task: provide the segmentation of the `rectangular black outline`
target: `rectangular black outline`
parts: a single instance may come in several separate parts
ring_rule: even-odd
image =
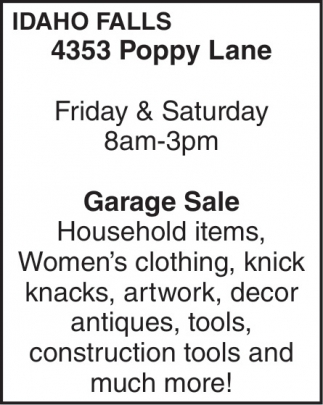
[[[5,1],[1,2],[0,19],[2,27],[0,31],[1,63],[1,106],[0,111],[1,134],[0,151],[1,163],[0,168],[1,172],[0,179],[0,209],[1,213],[0,256],[1,273],[0,282],[0,356],[1,360],[0,375],[0,404],[79,404],[109,404],[113,405],[150,404],[197,404],[239,405],[250,404],[288,404],[292,405],[297,404],[322,404],[323,395],[322,384],[322,365],[322,294],[323,290],[322,277],[322,240],[322,167],[322,109],[323,105],[322,100],[322,37],[323,33],[322,26],[322,0],[288,0],[283,1],[275,0],[261,1],[257,0],[241,1],[229,1],[231,0],[219,1],[210,0],[204,1],[173,1],[169,0],[161,1],[151,1],[147,0],[137,1],[111,1],[97,0],[93,2],[86,0],[77,1],[73,0],[67,1],[59,0],[55,2],[49,1]],[[320,39],[319,43],[320,75],[319,79],[320,91],[320,129],[319,133],[320,139],[320,174],[319,178],[320,210],[319,216],[320,226],[320,281],[319,285],[320,291],[320,391],[320,397],[319,401],[284,401],[286,402],[276,401],[272,402],[268,401],[227,401],[223,402],[179,401],[112,401],[114,402],[100,401],[89,402],[87,401],[64,401],[60,402],[50,401],[39,402],[3,401],[3,376],[4,372],[3,363],[3,292],[3,100],[3,15],[3,5],[12,3],[28,4],[39,3],[43,4],[50,3],[75,3],[79,4],[122,3],[137,4],[144,3],[167,4],[200,4],[204,3],[215,4],[264,4],[268,3],[281,4],[304,4],[315,3],[319,4],[320,20]]]

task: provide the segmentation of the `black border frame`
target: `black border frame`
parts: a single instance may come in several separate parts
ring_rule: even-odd
[[[306,405],[323,403],[323,376],[322,371],[323,367],[322,356],[322,297],[323,293],[322,274],[323,268],[322,253],[323,249],[322,242],[322,171],[323,167],[322,160],[322,139],[323,135],[322,118],[323,113],[322,109],[323,105],[322,96],[322,37],[323,33],[322,24],[322,0],[266,0],[268,1],[258,0],[241,1],[233,0],[215,0],[197,1],[187,0],[173,1],[169,0],[161,1],[152,1],[148,0],[134,1],[113,1],[95,0],[92,2],[88,0],[72,0],[68,1],[59,0],[55,2],[51,1],[14,1],[2,1],[0,13],[1,28],[0,32],[1,64],[1,88],[0,129],[1,133],[0,148],[0,224],[1,228],[0,239],[0,264],[1,268],[0,283],[0,360],[1,365],[0,370],[0,404],[82,404],[106,404],[117,405],[154,404],[158,405],[175,404],[204,404],[233,405],[262,404],[266,405],[281,404],[301,404]],[[320,148],[319,153],[320,167],[319,186],[320,210],[319,214],[320,230],[320,281],[319,285],[320,293],[320,357],[320,397],[319,401],[287,401],[283,402],[279,401],[272,402],[268,401],[227,401],[221,402],[217,401],[213,402],[189,401],[92,401],[81,401],[77,402],[71,401],[60,402],[54,401],[33,402],[11,401],[3,401],[3,376],[4,372],[3,361],[3,307],[4,307],[3,294],[3,190],[3,86],[3,5],[10,3],[32,4],[35,3],[60,3],[73,3],[82,4],[90,3],[94,4],[107,3],[152,3],[161,4],[212,3],[219,4],[223,3],[228,4],[256,4],[260,3],[291,4],[307,4],[312,3],[319,4],[320,20],[320,33],[319,48],[320,73],[319,77],[320,93],[320,99],[319,103],[320,111]]]

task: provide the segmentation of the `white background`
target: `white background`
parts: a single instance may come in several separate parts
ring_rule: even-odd
[[[4,4],[4,401],[315,401],[319,398],[319,4],[149,4],[145,5],[67,4]],[[45,255],[104,255],[111,251],[131,258],[152,251],[163,254],[179,251],[213,255],[228,255],[235,269],[235,276],[219,279],[212,274],[166,273],[141,274],[130,268],[126,273],[70,273],[22,272],[17,251],[43,250]],[[266,243],[194,243],[192,234],[186,244],[109,243],[105,242],[60,242],[56,239],[59,220],[68,225],[73,220],[79,225],[132,225],[138,220],[149,225],[187,220],[189,230],[196,220],[206,221],[211,225],[257,225]],[[104,147],[104,133],[115,128],[114,123],[55,121],[55,100],[91,103],[99,100],[102,105],[130,106],[124,124],[116,130],[120,134],[155,134],[160,140],[172,129],[185,134],[217,134],[219,141],[219,152],[195,151],[184,157],[164,149],[152,152],[108,152]],[[173,346],[179,350],[177,364],[31,363],[28,352],[34,346],[86,346],[89,342],[98,346],[129,345],[144,341],[148,345]],[[99,315],[112,309],[116,315],[173,316],[175,327],[181,328],[178,337],[171,333],[132,334],[127,340],[117,333],[73,333],[70,328],[71,318],[77,315]],[[228,105],[236,102],[270,108],[261,128],[253,122],[165,122],[162,118],[162,104],[171,98],[181,105]],[[209,304],[125,304],[122,299],[123,289],[129,285],[199,285],[204,281],[215,286],[222,301],[220,308]],[[99,190],[104,195],[173,195],[177,201],[177,210],[150,220],[144,213],[90,213],[83,206],[84,195],[91,190]],[[34,285],[71,286],[86,283],[109,286],[115,300],[114,308],[104,304],[26,303],[24,296],[26,280]],[[183,61],[172,67],[166,61],[159,66],[132,57],[125,61],[119,61],[118,46],[120,39],[134,39],[139,44],[202,44],[195,66],[189,66]],[[13,31],[11,15],[15,12],[87,12],[91,25],[84,31]],[[97,31],[94,27],[98,11],[131,11],[139,17],[144,10],[153,18],[162,11],[170,12],[172,27],[167,31]],[[114,57],[107,61],[61,61],[50,53],[58,39],[96,40],[109,39]],[[306,273],[243,273],[243,260],[246,249],[255,255],[290,254],[294,251],[305,257]],[[243,281],[249,286],[300,286],[296,303],[231,303],[229,290]],[[122,394],[90,393],[90,377],[139,376],[144,370],[157,381],[157,393]],[[164,393],[162,381],[165,376],[225,377],[229,370],[232,374],[231,392],[215,393]],[[252,333],[188,333],[188,312],[211,317],[228,311],[244,317]],[[215,195],[222,189],[226,195],[238,195],[242,207],[234,213],[222,212],[191,214],[183,210],[184,194],[190,190],[197,190],[203,195]],[[187,364],[183,360],[181,349],[186,342],[206,347],[220,345],[223,341],[241,348],[241,362]],[[213,38],[220,53],[230,44],[270,44],[273,54],[269,61],[208,61],[208,42]],[[294,341],[294,362],[253,364],[247,361],[248,349],[254,345],[283,347]],[[148,100],[155,121],[139,123],[135,117],[141,100]]]

